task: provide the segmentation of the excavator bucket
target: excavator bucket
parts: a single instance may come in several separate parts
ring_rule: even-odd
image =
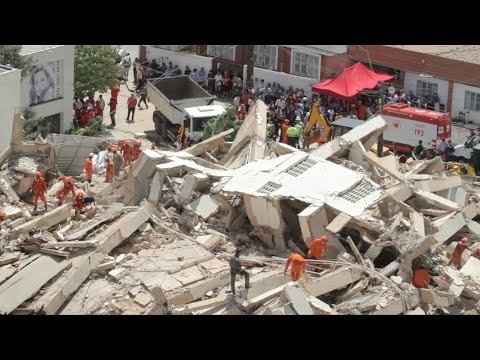
[[[312,107],[311,111],[305,130],[305,138],[309,145],[310,144],[317,142],[322,138],[330,141],[330,133],[332,129],[330,124],[325,118],[320,110],[319,103],[314,103]]]

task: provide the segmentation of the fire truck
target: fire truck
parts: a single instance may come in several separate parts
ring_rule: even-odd
[[[406,104],[391,104],[383,108],[383,117],[388,125],[384,133],[384,144],[391,149],[400,152],[409,154],[421,139],[425,149],[432,147],[432,143],[442,139],[447,139],[451,137],[451,119],[450,114],[420,108],[412,107]]]

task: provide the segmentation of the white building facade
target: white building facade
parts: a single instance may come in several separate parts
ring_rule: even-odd
[[[9,147],[11,141],[12,129],[15,114],[19,109],[21,71],[4,65],[0,65],[0,122],[1,120],[0,129],[0,155]]]

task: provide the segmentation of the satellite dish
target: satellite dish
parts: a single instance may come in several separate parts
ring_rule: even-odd
[[[396,90],[395,87],[391,86],[388,88],[388,91],[390,95],[394,95]]]

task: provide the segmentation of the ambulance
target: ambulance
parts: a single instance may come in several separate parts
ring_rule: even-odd
[[[387,123],[387,127],[383,134],[384,140],[384,145],[399,152],[409,154],[418,143],[422,140],[423,147],[427,149],[431,148],[433,143],[443,139],[447,139],[451,137],[451,119],[450,114],[420,108],[412,107],[406,104],[391,104],[384,107],[382,116]]]

